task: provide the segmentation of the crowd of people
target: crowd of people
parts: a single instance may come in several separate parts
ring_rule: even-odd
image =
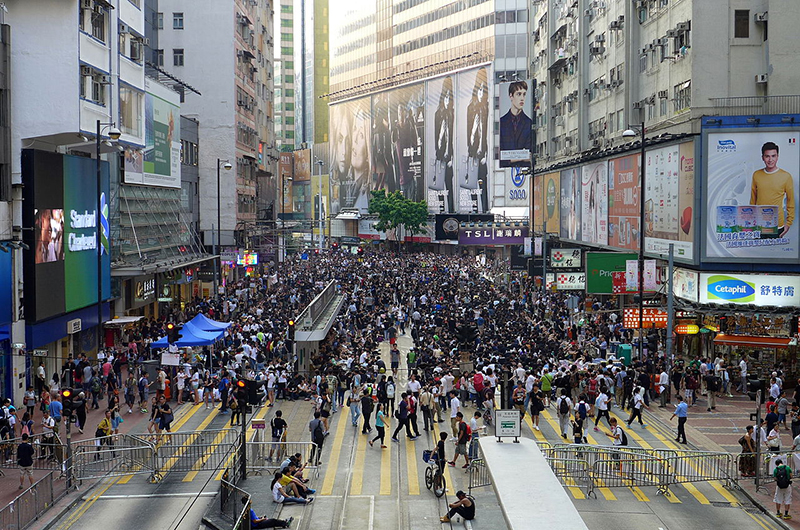
[[[540,412],[552,406],[563,438],[585,444],[587,429],[607,426],[613,445],[624,445],[627,435],[608,413],[613,408],[630,411],[626,424],[645,426],[641,412],[647,407],[677,402],[678,441],[686,444],[687,409],[705,397],[707,411],[715,411],[717,395],[730,395],[737,380],[739,392],[747,392],[747,359],[667,359],[659,348],[651,348],[628,367],[612,354],[612,344],[634,341],[632,331],[624,328],[611,301],[579,301],[584,311],[573,311],[564,292],[538,292],[531,280],[513,277],[508,283],[473,257],[427,253],[405,254],[382,252],[353,255],[333,250],[304,259],[294,258],[274,267],[267,275],[230,284],[224,297],[194,300],[179,311],[140,321],[124,329],[117,346],[90,360],[84,355],[67,359],[61,371],[46,377],[43,364],[37,368],[35,383],[25,394],[25,412],[18,422],[14,406],[3,407],[0,429],[8,437],[34,433],[33,414],[40,409],[44,419],[37,426],[57,433],[61,414],[59,388],[68,385],[82,390],[87,407],[97,408],[107,398],[106,415],[95,434],[114,435],[124,414],[150,414],[149,429],[154,436],[169,429],[173,417],[168,398],[212,408],[218,402],[222,413],[232,412],[231,425],[241,421],[241,397],[233,389],[238,378],[263,380],[268,407],[280,400],[308,400],[314,409],[308,432],[318,448],[313,460],[319,460],[333,413],[348,409],[349,419],[373,445],[386,449],[387,436],[396,443],[401,432],[411,440],[433,435],[434,423],[447,423],[455,446],[451,459],[442,454],[439,465],[455,465],[462,454],[465,468],[475,455],[473,441],[501,404],[530,415],[534,429],[539,429]],[[180,367],[161,367],[154,373],[144,368],[153,355],[148,344],[166,334],[166,323],[188,321],[197,313],[231,323],[220,346],[183,351]],[[287,339],[287,325],[332,280],[345,299],[344,309],[306,367],[300,366]],[[775,429],[792,414],[776,370]],[[279,498],[302,499],[307,490],[276,476]],[[409,336],[411,348],[401,352],[396,340]],[[78,411],[78,429],[85,429],[85,409]],[[388,365],[378,346],[389,343]]]

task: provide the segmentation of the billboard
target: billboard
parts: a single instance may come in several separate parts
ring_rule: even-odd
[[[694,142],[648,150],[645,155],[645,252],[657,254],[667,254],[669,244],[674,243],[674,255],[676,259],[690,261],[694,259],[693,244],[694,170]]]
[[[317,222],[314,224],[313,233],[318,235],[319,231],[318,222],[320,218],[319,208],[321,203],[322,210],[321,217],[323,220],[323,233],[327,228],[327,221],[330,209],[330,194],[329,179],[328,175],[311,175],[311,192],[314,197],[313,205],[314,211],[314,218]],[[319,191],[320,179],[322,186],[322,200],[320,201]]]
[[[704,257],[711,261],[781,261],[796,260],[798,256],[798,229],[795,220],[800,160],[798,149],[798,131],[740,130],[707,132],[706,139],[706,222]]]
[[[501,224],[496,224],[484,227],[459,227],[459,245],[524,245],[524,240],[528,235],[528,227],[516,226]]]
[[[588,294],[614,294],[613,273],[624,273],[626,270],[626,260],[637,259],[637,254],[631,253],[603,252],[586,252],[586,289]]]
[[[586,274],[583,272],[558,272],[554,274],[554,281],[557,290],[584,290],[586,287]]]
[[[560,173],[560,238],[575,241],[581,241],[581,219],[582,207],[581,172],[581,168],[573,168]]]
[[[800,303],[800,277],[794,276],[717,273],[700,273],[700,303],[711,304],[752,304],[759,306],[799,307]]]
[[[582,249],[564,248],[560,248],[558,249],[550,249],[550,268],[580,268],[582,265]]]
[[[435,217],[435,223],[434,238],[438,241],[450,240],[454,241],[458,241],[458,234],[461,222],[475,222],[490,223],[494,221],[494,214],[437,214]]]
[[[292,194],[293,167],[293,154],[289,152],[282,152],[279,156],[278,168],[279,176],[281,180],[281,186],[283,187],[282,194],[283,197],[281,213],[290,213],[293,211]]]
[[[688,300],[697,303],[699,299],[698,295],[699,273],[695,271],[676,267],[673,272],[673,292],[674,296]]]
[[[109,168],[107,162],[101,162],[102,189],[99,198],[95,193],[97,185],[97,163],[94,159],[33,150],[23,150],[22,167],[24,190],[23,225],[36,228],[25,232],[25,241],[31,249],[24,252],[25,296],[26,319],[38,321],[97,304],[98,265],[98,251],[97,238],[99,229],[103,299],[110,297],[110,257],[108,195]]]
[[[175,188],[181,188],[180,157],[181,153],[180,128],[180,107],[179,98],[177,94],[156,82],[145,78],[145,146],[142,165],[143,173],[125,172],[125,182],[128,183]],[[141,183],[129,179],[136,179],[141,174]]]
[[[457,211],[464,212],[482,213],[489,210],[488,197],[488,169],[491,135],[489,127],[490,103],[492,96],[490,91],[488,66],[458,73],[456,116],[456,123],[459,131],[456,137],[456,151],[459,155],[459,163],[454,171],[457,184]]]
[[[500,168],[515,167],[531,167],[531,151],[533,143],[532,120],[532,101],[535,90],[535,81],[527,80],[520,80],[499,84],[499,108],[500,112],[499,127],[499,164]]]
[[[623,249],[638,250],[639,246],[640,190],[640,154],[608,160],[609,180],[608,223],[608,245]]]
[[[343,208],[357,208],[365,212],[368,208],[368,199],[372,181],[371,130],[371,98],[367,97],[330,106],[330,118],[331,139],[330,143],[331,177],[331,210],[333,214],[339,213]]]
[[[423,82],[374,95],[372,99],[372,176],[371,189],[384,189],[388,192],[401,191],[406,198],[415,201],[423,200],[426,196],[424,187],[425,183],[423,172],[424,149],[423,145],[425,121],[425,86]]]
[[[456,75],[451,75],[434,79],[427,82],[426,119],[425,143],[427,146],[425,171],[426,181],[426,199],[430,213],[454,212],[454,200],[455,194],[454,171],[458,159],[455,152],[455,89]]]
[[[589,244],[608,245],[608,186],[607,163],[604,161],[583,166],[581,173],[581,201],[582,205],[581,224],[582,241]]]
[[[292,153],[294,165],[294,182],[306,182],[311,180],[311,149],[303,149],[301,150],[297,150]]]

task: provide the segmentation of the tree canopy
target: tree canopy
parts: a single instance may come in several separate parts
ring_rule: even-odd
[[[408,199],[398,190],[387,194],[385,189],[371,191],[371,199],[369,203],[369,213],[378,215],[379,222],[375,224],[375,229],[384,232],[401,227],[412,236],[422,232],[427,222],[428,210],[426,201],[415,202]]]

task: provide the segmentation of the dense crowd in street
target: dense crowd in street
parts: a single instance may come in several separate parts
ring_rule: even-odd
[[[25,395],[24,411],[5,400],[0,432],[5,439],[25,435],[58,433],[62,410],[58,389],[69,386],[84,392],[85,407],[79,407],[77,429],[85,429],[85,409],[103,407],[108,411],[95,432],[97,438],[114,434],[125,414],[150,414],[149,429],[154,436],[169,429],[173,417],[170,400],[213,408],[219,402],[222,414],[232,412],[231,425],[241,422],[241,395],[234,390],[237,378],[263,380],[268,407],[280,400],[308,400],[315,406],[308,434],[322,453],[331,415],[346,409],[352,424],[368,437],[370,445],[384,448],[402,434],[415,441],[424,432],[432,436],[434,423],[446,423],[456,447],[445,450],[444,437],[436,442],[439,465],[467,465],[476,452],[472,442],[493,418],[493,411],[502,404],[530,417],[534,429],[539,429],[540,412],[550,407],[557,416],[562,438],[585,444],[588,429],[604,430],[613,445],[627,445],[626,431],[608,413],[613,408],[628,412],[627,425],[646,429],[641,413],[646,407],[676,405],[677,442],[687,443],[685,428],[689,408],[703,401],[708,412],[715,410],[717,397],[747,391],[747,359],[666,359],[662,349],[652,347],[627,367],[612,354],[612,344],[631,342],[634,334],[623,326],[612,303],[589,300],[590,311],[571,311],[565,293],[537,291],[532,282],[491,270],[471,256],[377,253],[364,256],[331,251],[307,259],[292,258],[263,276],[228,285],[227,295],[216,300],[195,300],[178,311],[126,327],[117,346],[90,360],[84,355],[67,359],[59,372],[46,375],[43,364],[36,369],[35,383]],[[287,325],[332,279],[346,299],[342,313],[310,362],[309,371],[300,370],[287,337]],[[164,335],[167,321],[189,321],[198,311],[213,319],[232,322],[221,345],[183,351],[181,367],[159,367],[154,377],[140,367],[154,355],[148,344]],[[743,451],[751,451],[757,442],[773,450],[782,428],[800,434],[796,394],[787,399],[778,365],[769,390],[775,410],[766,415],[760,442],[743,436]],[[276,489],[275,499],[305,499],[309,490],[286,482]],[[282,440],[287,426],[277,415],[271,422],[273,440]],[[411,348],[400,351],[397,338],[410,337]],[[389,342],[388,366],[378,347],[382,342]],[[577,307],[587,308],[585,299]]]

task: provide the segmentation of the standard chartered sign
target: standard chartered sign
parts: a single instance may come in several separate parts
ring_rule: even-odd
[[[794,276],[743,274],[728,274],[700,273],[700,302],[712,304],[752,304],[758,306],[795,306],[800,305],[800,277]]]
[[[70,227],[73,231],[70,232],[68,238],[68,247],[69,251],[74,252],[90,250],[94,250],[97,248],[96,241],[96,230],[89,233],[77,233],[73,230],[92,229],[96,229],[96,211],[90,212],[86,210],[82,213],[75,210],[70,210]]]

